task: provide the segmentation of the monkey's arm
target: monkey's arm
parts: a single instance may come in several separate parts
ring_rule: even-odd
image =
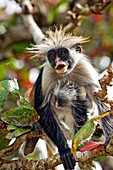
[[[77,102],[75,100],[75,104],[73,103],[72,111],[74,116],[74,120],[76,120],[75,127],[76,125],[75,129],[75,133],[87,122],[88,118],[87,113],[87,109],[86,102],[83,100],[79,98],[78,97]]]
[[[35,85],[35,91],[34,102],[34,106],[36,110],[40,116],[39,122],[46,133],[55,144],[58,148],[58,150],[60,154],[61,159],[64,166],[65,170],[70,170],[74,169],[75,163],[74,155],[71,153],[71,149],[69,147],[67,143],[67,141],[64,136],[64,135],[58,125],[50,106],[50,103],[48,103],[43,107],[41,107],[41,105],[43,101],[42,88],[41,89],[42,78],[43,70],[41,70],[41,71]]]
[[[105,149],[106,147],[109,143],[111,135],[112,137],[113,135],[113,118],[109,118],[111,117],[109,115],[101,119],[102,128],[105,136]],[[97,100],[98,109],[100,114],[101,114],[106,111],[110,109],[106,106],[106,104],[102,102],[101,102],[99,98],[96,98]]]

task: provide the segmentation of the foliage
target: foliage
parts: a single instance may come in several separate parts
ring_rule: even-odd
[[[7,139],[13,139],[11,138],[17,137],[21,135],[30,131],[31,131],[31,127],[30,126],[34,121],[39,119],[39,117],[37,113],[34,109],[32,105],[24,98],[20,95],[18,82],[17,81],[16,79],[12,80],[4,80],[0,82],[0,103],[1,109],[0,107],[1,112],[2,110],[4,111],[5,104],[8,99],[9,95],[11,95],[12,94],[15,99],[16,97],[16,106],[12,108],[8,109],[8,110],[1,114],[1,120],[7,124],[8,124],[7,129],[10,132],[6,135],[7,134],[0,134],[1,138],[0,143],[3,143],[0,145],[0,149],[2,149],[8,145],[9,144],[9,140]]]
[[[32,106],[22,95],[29,87],[33,85],[36,79],[38,73],[36,69],[40,66],[38,62],[29,58],[31,57],[26,51],[26,47],[29,47],[31,43],[34,43],[33,39],[24,23],[22,19],[22,14],[21,10],[17,10],[18,7],[16,6],[16,10],[12,13],[12,8],[9,8],[10,13],[7,12],[8,5],[10,6],[14,1],[9,0],[9,3],[5,6],[0,8],[0,82],[0,116],[2,120],[7,126],[7,133],[0,131],[0,150],[1,150],[7,147],[12,138],[21,136],[21,135],[30,131],[31,129],[30,124],[39,118],[39,117]],[[112,46],[113,42],[113,7],[112,2],[105,10],[98,14],[95,13],[85,16],[84,15],[80,16],[80,21],[76,28],[72,31],[77,35],[90,36],[91,42],[84,46],[86,54],[91,57],[93,64],[97,70],[97,71],[101,72],[107,68],[109,64],[112,64],[113,56],[113,50]],[[62,0],[54,0],[36,1],[35,5],[35,0],[31,0],[34,8],[35,13],[34,11],[33,15],[37,23],[42,30],[48,29],[52,25],[63,24],[65,25],[69,22],[74,22],[68,19],[67,11],[73,8],[72,1]],[[81,139],[75,138],[77,141],[77,147],[80,142],[84,140],[84,135],[81,135]],[[77,3],[81,3],[84,1],[77,1]],[[91,132],[87,135],[90,136]],[[37,9],[35,12],[35,7]],[[17,5],[16,0],[15,3]],[[92,129],[93,132],[93,126]]]
[[[103,113],[97,117],[95,118],[90,119],[86,124],[82,126],[82,127],[75,135],[73,139],[72,146],[72,152],[75,154],[77,150],[78,145],[85,140],[91,136],[94,132],[97,124],[99,120],[100,120],[104,117],[108,115],[110,112],[109,111],[104,113]]]
[[[6,134],[0,134],[0,150],[1,150],[7,147],[10,141],[9,139],[6,139]]]

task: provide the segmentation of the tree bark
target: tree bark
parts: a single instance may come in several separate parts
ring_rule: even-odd
[[[25,159],[21,160],[5,160],[1,159],[0,162],[0,170],[8,170],[6,169],[11,170],[18,170],[16,169],[23,170],[47,170],[52,168],[60,164],[61,164],[61,162],[59,154],[57,154],[49,158],[43,159],[38,161],[36,160],[29,160]],[[96,148],[90,151],[82,152],[77,152],[75,156],[76,161],[78,162],[82,162],[82,163],[91,161],[100,156],[113,156],[113,146],[112,148],[113,143],[113,139],[112,138],[109,147],[108,145],[107,152],[105,152],[104,145],[102,144],[100,145]]]

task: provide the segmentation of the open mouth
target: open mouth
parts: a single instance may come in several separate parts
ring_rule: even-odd
[[[58,62],[55,68],[57,73],[65,73],[67,71],[67,67],[68,67],[66,63],[64,62]]]
[[[64,68],[66,66],[64,64],[60,64],[55,68],[58,70],[60,70]]]

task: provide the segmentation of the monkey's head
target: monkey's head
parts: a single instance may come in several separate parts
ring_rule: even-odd
[[[67,74],[72,71],[82,57],[84,57],[84,55],[82,52],[81,44],[82,44],[88,41],[88,38],[83,38],[82,36],[78,36],[78,37],[71,34],[67,34],[63,29],[55,29],[55,31],[52,31],[50,30],[46,32],[46,35],[41,43],[37,45],[34,45],[32,49],[31,47],[31,50],[35,51],[36,55],[35,56],[36,58],[43,59],[45,60],[45,64],[49,64],[51,68],[52,68],[59,74]]]
[[[73,48],[76,48],[73,50],[72,48],[71,50],[68,48],[64,47],[54,48],[49,50],[47,54],[47,58],[52,68],[59,74],[65,74],[70,72],[74,67],[76,63],[79,59],[80,55],[78,54],[76,55],[78,55],[78,59],[77,57],[76,62],[73,55],[74,51],[75,50],[75,53],[82,53],[81,52],[81,46],[80,44],[76,44],[76,47]]]

